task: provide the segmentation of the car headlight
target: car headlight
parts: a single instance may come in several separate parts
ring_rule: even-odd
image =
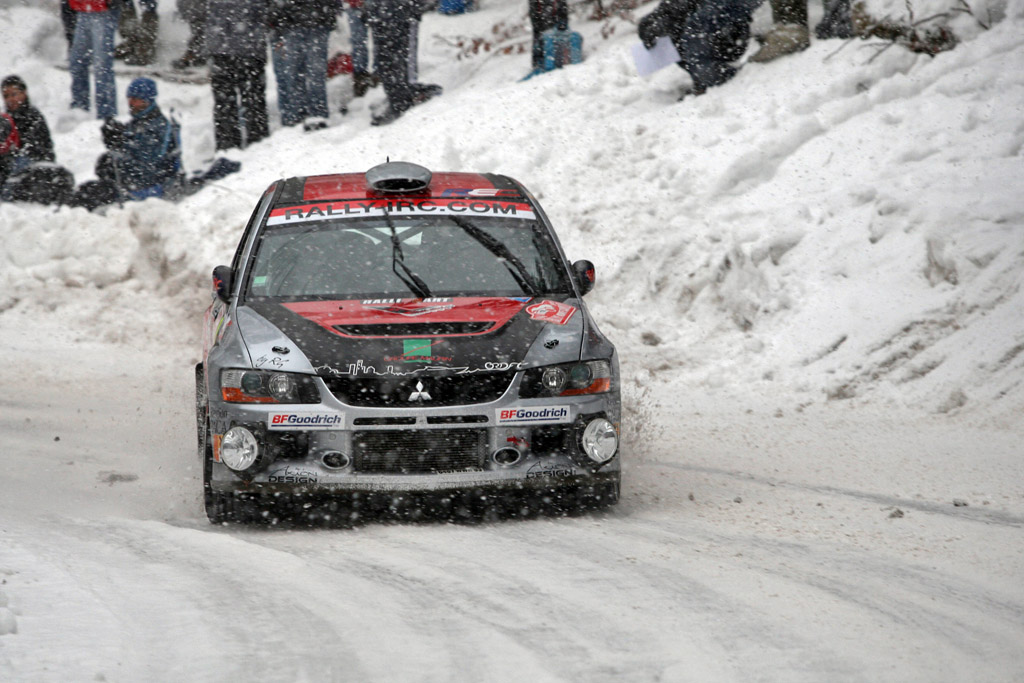
[[[221,371],[221,393],[223,401],[234,403],[320,403],[320,397],[312,376],[292,373],[252,370],[231,369]]]
[[[520,398],[531,398],[605,393],[611,390],[611,365],[609,361],[601,360],[548,366],[530,369],[525,372],[520,388]]]

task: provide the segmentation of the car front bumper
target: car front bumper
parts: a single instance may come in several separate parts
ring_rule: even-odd
[[[620,407],[616,393],[524,400],[505,396],[492,403],[442,407],[385,408],[348,406],[324,391],[321,405],[292,406],[211,402],[210,417],[214,457],[210,479],[211,490],[222,492],[250,492],[265,495],[324,494],[331,495],[352,492],[430,492],[515,490],[522,491],[590,487],[619,483],[620,453],[600,465],[585,456],[578,436],[590,419],[605,418],[619,431]],[[219,461],[220,437],[237,425],[253,432],[263,452],[257,467],[239,474]]]

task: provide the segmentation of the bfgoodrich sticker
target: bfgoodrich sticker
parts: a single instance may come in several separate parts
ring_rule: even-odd
[[[268,428],[272,430],[320,430],[341,429],[344,425],[344,415],[340,413],[315,413],[281,412],[279,413],[270,413],[267,418]]]
[[[496,424],[549,424],[566,423],[571,421],[570,410],[568,406],[545,406],[543,407],[496,409]]]

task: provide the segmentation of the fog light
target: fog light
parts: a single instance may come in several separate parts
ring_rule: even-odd
[[[516,448],[506,447],[495,451],[492,455],[492,460],[497,464],[503,466],[511,466],[517,464],[520,460],[522,455]]]
[[[259,448],[257,440],[251,431],[243,427],[236,426],[229,429],[224,435],[221,441],[220,456],[222,462],[232,470],[241,472],[252,466],[256,461],[259,455]]]
[[[615,428],[609,421],[603,418],[597,418],[588,423],[581,437],[581,445],[586,455],[596,463],[603,464],[610,460],[616,453],[618,444],[618,438]]]

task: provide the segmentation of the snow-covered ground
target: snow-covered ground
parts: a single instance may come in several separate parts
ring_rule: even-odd
[[[331,81],[332,126],[314,134],[279,127],[271,78],[272,138],[238,153],[243,169],[177,205],[153,199],[100,213],[0,204],[0,468],[0,680],[25,681],[968,681],[1024,681],[1024,26],[1024,0],[987,0],[951,16],[962,44],[933,58],[859,41],[816,41],[807,52],[766,65],[747,65],[733,81],[699,98],[675,101],[687,76],[673,67],[641,80],[629,60],[636,33],[627,21],[573,21],[585,38],[586,63],[522,82],[529,56],[495,49],[459,59],[458,36],[497,38],[491,27],[523,24],[526,4],[484,0],[479,12],[453,17],[428,14],[421,29],[420,76],[446,92],[386,128],[368,126],[382,91],[353,102],[347,82]],[[587,301],[622,355],[627,410],[624,500],[608,513],[496,523],[371,523],[350,529],[212,528],[202,512],[191,391],[211,267],[228,261],[257,196],[276,177],[368,168],[391,156],[442,170],[495,171],[518,177],[539,195],[570,255],[597,263],[598,285]],[[21,73],[54,132],[58,158],[84,182],[101,150],[98,121],[68,113],[69,83],[55,1],[0,1],[5,73]],[[210,87],[160,82],[160,101],[183,121],[186,166],[194,169],[213,156]],[[186,35],[169,2],[162,2],[161,61],[178,56]],[[873,15],[906,16],[904,2],[871,0]],[[955,5],[929,0],[912,8],[924,18]],[[770,21],[766,5],[754,18],[759,29]]]

